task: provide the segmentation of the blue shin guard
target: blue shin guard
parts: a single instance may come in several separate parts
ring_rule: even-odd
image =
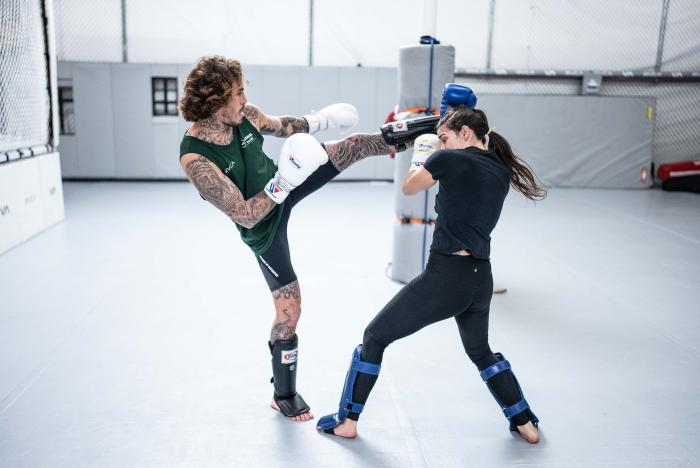
[[[527,415],[530,420],[537,427],[539,420],[531,410],[525,398],[522,390],[517,379],[511,369],[510,363],[504,357],[501,353],[494,353],[499,361],[481,371],[480,375],[486,383],[494,398],[501,408],[504,414],[510,423],[510,430],[513,431],[517,430],[516,425],[512,418],[516,415],[521,413],[527,410]],[[493,387],[489,384],[488,380],[503,372],[507,372],[511,374],[518,391],[520,400],[512,405],[505,405],[501,397],[495,392]]]
[[[381,365],[365,362],[361,360],[361,355],[362,345],[358,345],[354,350],[351,362],[350,367],[347,373],[337,413],[324,416],[320,418],[317,424],[317,429],[322,430],[327,433],[333,434],[333,429],[341,423],[348,416],[350,412],[361,413],[364,406],[353,401],[353,389],[358,372],[373,375],[378,375],[380,371]]]

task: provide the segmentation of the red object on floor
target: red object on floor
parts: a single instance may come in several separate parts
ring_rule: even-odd
[[[660,180],[664,181],[671,178],[685,177],[688,176],[700,175],[700,160],[689,160],[679,162],[663,164],[658,167],[657,175]]]

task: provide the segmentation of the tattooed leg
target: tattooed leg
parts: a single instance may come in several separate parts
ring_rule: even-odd
[[[270,341],[283,340],[291,339],[294,335],[301,311],[301,299],[298,281],[295,281],[272,292],[273,299],[276,311],[276,316],[273,323],[271,332]]]
[[[298,362],[280,362],[277,358],[283,353],[296,345],[295,333],[296,325],[299,319],[301,298],[298,281],[295,281],[272,292],[276,310],[276,317],[272,328],[270,340],[273,357],[273,371],[275,390],[271,404],[272,408],[279,410],[286,416],[295,421],[306,421],[314,418],[303,398],[296,391],[296,375]]]
[[[323,142],[330,160],[335,168],[341,172],[354,163],[369,156],[381,155],[385,155],[398,152],[395,146],[387,144],[380,133],[372,134],[363,134],[357,133],[349,136],[342,140]]]

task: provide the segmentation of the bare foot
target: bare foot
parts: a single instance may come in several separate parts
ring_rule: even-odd
[[[357,421],[352,420],[348,418],[344,418],[346,419],[333,429],[334,434],[341,437],[348,438],[355,438],[357,435]]]
[[[523,438],[531,444],[535,444],[539,442],[539,436],[538,429],[531,421],[527,421],[529,422],[523,425],[517,426],[518,431]]]
[[[301,422],[306,421],[313,419],[313,414],[309,411],[293,417],[288,417],[288,419],[295,421]],[[272,410],[273,409],[279,411],[280,411],[279,407],[274,400],[271,403]]]

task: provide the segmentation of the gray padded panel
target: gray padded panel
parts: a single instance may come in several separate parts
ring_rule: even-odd
[[[178,85],[178,94],[181,99],[183,92],[187,76],[192,68],[191,66],[183,65],[178,65],[177,69]],[[190,125],[190,123],[186,121],[181,116],[178,120],[178,132],[181,137],[186,132]],[[179,150],[177,155],[179,158]]]
[[[507,138],[516,153],[531,165],[537,175],[546,185],[566,187],[615,188],[648,188],[649,184],[640,181],[642,167],[649,169],[651,162],[651,147],[653,135],[653,119],[648,119],[647,108],[656,104],[653,98],[565,96],[481,95],[478,105],[487,113],[490,126]]]
[[[360,120],[358,126],[352,132],[375,133],[395,104],[395,77],[393,83],[387,77],[387,69],[382,68],[344,67],[339,67],[340,89],[339,100],[352,103],[357,107],[360,114]],[[387,155],[368,158],[355,164],[338,176],[338,180],[349,179],[381,179],[390,180],[392,176],[392,164]]]
[[[78,165],[78,176],[93,177],[113,177],[115,173],[115,149],[113,129],[112,92],[111,74],[109,66],[103,64],[81,63],[73,63],[73,74],[74,96]]]
[[[299,86],[299,99],[297,104],[298,108],[298,115],[303,115],[308,113],[312,110],[318,110],[334,102],[340,101],[340,75],[339,68],[335,67],[314,67],[310,68],[303,68],[299,70],[300,81]]]
[[[428,93],[430,69],[430,52],[431,46],[425,45],[401,47],[399,51],[398,85],[399,103],[401,110],[412,107],[428,107]],[[433,61],[432,98],[431,108],[439,108],[443,88],[445,84],[454,81],[455,57],[455,50],[453,46],[441,45],[434,46]]]
[[[390,275],[393,280],[403,283],[407,283],[421,273],[429,255],[429,250],[434,230],[434,225],[404,224],[397,221],[394,226],[393,233],[392,263]]]
[[[398,70],[394,68],[378,68],[376,71],[376,89],[377,89],[375,105],[379,113],[379,124],[383,123],[389,113],[399,101],[398,96]]]
[[[60,135],[60,140],[59,144],[60,150],[61,172],[63,177],[78,177],[78,166],[77,143],[76,137],[71,135]]]
[[[243,67],[244,79],[247,82],[245,86],[246,97],[249,102],[260,107],[261,107],[264,101],[264,95],[265,89],[263,80],[264,68],[263,66],[247,66]]]
[[[288,115],[298,116],[303,114],[302,106],[299,100],[301,88],[301,74],[300,67],[270,66],[272,67],[264,67],[261,81],[263,89],[263,100],[259,105],[266,114],[275,116]],[[282,139],[266,135],[263,148],[267,155],[276,161],[284,140]]]
[[[359,114],[359,125],[351,131],[354,132],[370,133],[378,131],[380,119],[376,106],[376,96],[379,92],[376,87],[377,75],[376,69],[365,69],[361,67],[350,68],[345,66],[336,68],[338,75],[338,93],[334,102],[346,102],[351,103],[357,107]],[[378,158],[372,157],[355,164],[338,176],[338,180],[347,179],[375,179],[376,167]],[[324,132],[322,140],[341,137],[338,132]]]
[[[172,122],[155,122],[152,126],[152,137],[155,159],[154,176],[158,178],[177,178],[184,177],[184,174],[179,163],[179,150],[182,134],[176,124]]]
[[[178,66],[174,64],[167,64],[155,63],[149,65],[149,66],[154,77],[173,77],[177,76],[178,72]]]
[[[160,118],[152,116],[151,101],[151,65],[123,64],[111,64],[113,114],[114,120],[115,177],[133,178],[142,177],[152,177],[156,176],[155,165],[155,157],[153,139],[153,120]],[[174,72],[157,76],[176,76]]]
[[[397,69],[393,68],[377,68],[375,73],[376,77],[376,92],[374,105],[377,112],[377,118],[372,120],[370,127],[367,131],[372,132],[376,132],[381,124],[383,124],[388,114],[398,102],[397,85],[398,78]],[[374,173],[374,178],[384,180],[391,180],[394,172],[394,160],[387,156],[382,156],[373,159],[375,172]]]
[[[302,78],[301,67],[297,67],[270,66],[264,68],[262,80],[264,91],[263,101],[260,105],[268,115],[302,115],[304,111],[302,104],[299,99],[302,87]]]
[[[56,69],[57,77],[60,83],[60,79],[66,79],[70,80],[72,77],[72,66],[71,62],[58,61]]]
[[[178,76],[178,97],[182,97],[185,80],[193,65],[151,64],[112,64],[104,63],[82,64],[62,61],[59,72],[63,83],[73,84],[76,96],[77,133],[74,137],[63,136],[60,147],[65,177],[108,178],[140,178],[185,177],[178,168],[179,142],[190,124],[180,117],[152,117],[150,76]],[[287,66],[244,66],[244,76],[250,83],[246,90],[248,100],[262,108],[269,115],[302,115],[336,102],[351,102],[359,109],[361,121],[354,131],[375,133],[396,102],[396,70],[391,68],[308,67]],[[393,173],[393,161],[385,156],[360,161],[338,178],[391,180]],[[267,155],[276,160],[284,139],[267,135],[263,146]],[[341,136],[336,129],[317,133],[319,141],[333,140]]]

